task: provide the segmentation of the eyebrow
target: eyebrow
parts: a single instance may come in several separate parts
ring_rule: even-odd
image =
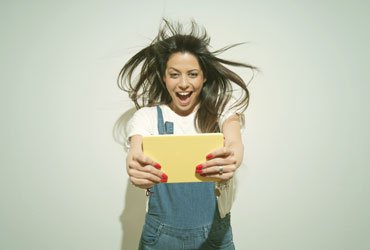
[[[181,71],[173,67],[169,67],[168,70],[172,69],[173,70],[174,70],[178,72],[179,72]],[[195,71],[199,71],[198,72],[202,70],[199,69],[192,69],[190,70],[186,71],[188,72]]]

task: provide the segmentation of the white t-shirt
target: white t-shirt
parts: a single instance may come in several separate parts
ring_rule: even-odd
[[[128,124],[128,138],[134,135],[140,135],[144,136],[151,135],[158,135],[157,118],[157,111],[156,107],[143,107],[135,112],[134,116],[131,119]],[[166,105],[160,105],[163,114],[163,118],[164,122],[168,121],[173,122],[174,126],[174,134],[180,135],[189,134],[196,134],[198,133],[195,127],[194,120],[196,113],[197,109],[187,116],[181,116],[177,114],[171,109]],[[239,113],[234,109],[229,109],[226,107],[224,112],[220,117],[219,122],[219,126],[222,133],[222,125],[228,118],[234,114]]]

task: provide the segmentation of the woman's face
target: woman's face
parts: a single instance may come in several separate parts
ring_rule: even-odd
[[[182,52],[178,52],[171,55],[168,60],[163,78],[167,89],[172,99],[170,106],[173,111],[182,116],[190,115],[194,109],[199,102],[199,96],[201,92],[203,85],[206,80],[203,75],[203,73],[198,62],[197,58],[193,55],[187,52],[183,53]]]

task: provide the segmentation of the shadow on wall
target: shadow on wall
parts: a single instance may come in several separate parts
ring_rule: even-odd
[[[120,218],[122,229],[122,234],[121,250],[133,249],[137,249],[138,247],[145,216],[146,211],[146,204],[147,198],[144,190],[138,188],[130,184],[128,177],[126,183],[127,183],[125,196],[124,201],[124,208]],[[121,115],[114,125],[113,134],[114,138],[116,142],[122,145],[127,150],[126,142],[127,132],[127,126],[128,122],[133,115],[136,110],[135,108],[131,108]]]
[[[147,198],[144,191],[130,184],[130,182],[128,179],[125,197],[125,204],[124,209],[120,217],[121,224],[123,233],[121,245],[121,250],[134,249],[138,249],[139,241],[141,234],[142,228],[144,223],[146,202]]]

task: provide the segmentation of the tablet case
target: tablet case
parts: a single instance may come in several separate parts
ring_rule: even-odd
[[[216,149],[223,147],[224,142],[223,133],[203,133],[205,134],[187,135],[163,135],[143,136],[143,153],[162,166],[162,171],[167,174],[168,178],[167,183],[198,182],[209,182],[215,181],[219,180],[215,178],[203,177],[195,173],[196,165],[206,162],[206,155],[215,150]]]

